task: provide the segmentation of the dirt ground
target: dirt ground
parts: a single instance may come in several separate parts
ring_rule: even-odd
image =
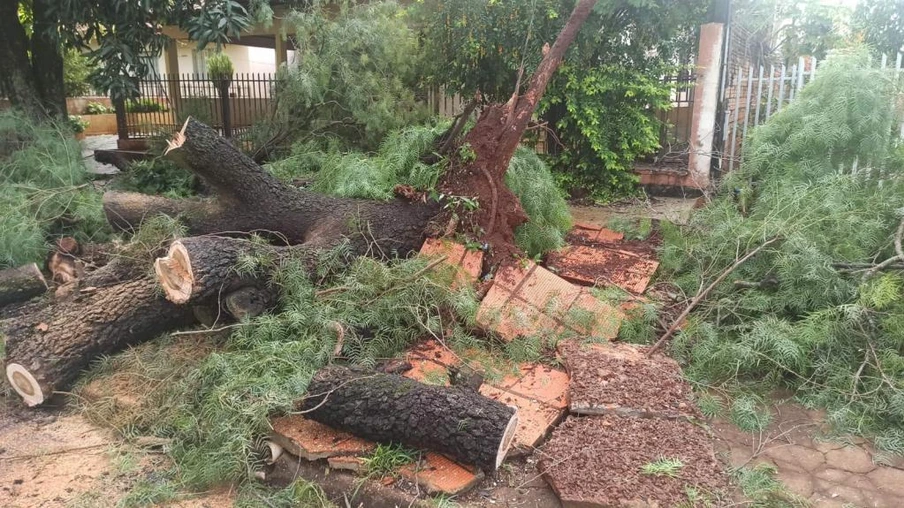
[[[113,433],[92,424],[81,416],[66,408],[26,409],[14,400],[0,396],[0,508],[96,508],[117,506],[131,494],[137,500],[141,495],[141,484],[150,482],[168,468],[168,462],[164,455],[135,448],[116,439]],[[191,497],[166,505],[181,508],[216,508],[233,506],[233,496],[228,492],[216,492]]]

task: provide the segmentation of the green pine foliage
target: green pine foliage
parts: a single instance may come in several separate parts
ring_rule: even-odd
[[[152,435],[174,439],[171,452],[180,472],[178,480],[183,487],[196,488],[251,478],[261,459],[259,437],[268,434],[270,416],[291,412],[304,393],[312,374],[332,360],[338,334],[343,334],[342,361],[371,366],[380,358],[393,357],[424,336],[446,337],[449,344],[473,342],[465,327],[473,326],[478,302],[471,288],[452,289],[453,273],[443,270],[424,271],[428,261],[420,258],[383,263],[369,258],[358,258],[345,267],[346,251],[340,249],[323,254],[317,265],[319,272],[307,274],[298,262],[290,260],[275,268],[269,260],[255,257],[242,260],[238,269],[242,271],[276,268],[271,283],[281,291],[280,308],[240,325],[224,343],[191,345],[191,337],[170,340],[170,350],[175,343],[189,352],[164,354],[166,341],[154,341],[101,363],[94,368],[94,376],[113,371],[139,373],[132,377],[148,385],[142,396],[151,397],[140,412],[122,414],[122,410],[90,403],[86,408],[90,417],[115,426],[125,435]]]
[[[82,160],[81,151],[70,130],[64,125],[38,123],[26,116],[13,111],[0,112],[0,213],[0,269],[40,260],[45,256],[48,243],[58,236],[71,235],[81,242],[104,240],[109,233],[102,213],[100,194],[94,190]]]
[[[743,427],[756,430],[768,423],[755,398],[744,392],[762,393],[777,387],[791,388],[805,405],[825,407],[836,430],[874,436],[879,447],[904,453],[904,429],[901,409],[904,396],[904,298],[900,271],[868,273],[850,264],[870,265],[894,255],[892,239],[904,211],[904,151],[896,133],[901,119],[901,83],[890,73],[871,66],[866,52],[856,48],[833,56],[794,102],[751,134],[740,170],[726,177],[719,198],[695,215],[687,228],[663,227],[665,242],[661,257],[663,271],[685,294],[693,295],[743,255],[773,237],[781,238],[732,273],[693,313],[687,327],[676,338],[673,350],[687,365],[685,372],[697,385],[740,395],[730,405],[731,417]],[[734,281],[768,282],[755,289],[736,289]]]
[[[516,230],[516,244],[530,256],[538,256],[565,245],[564,236],[572,228],[572,220],[564,194],[557,186],[551,172],[535,151],[520,145],[510,162],[506,177],[506,184],[519,199],[530,220]]]

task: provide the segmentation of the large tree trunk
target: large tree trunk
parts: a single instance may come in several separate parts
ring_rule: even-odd
[[[28,57],[29,43],[26,33],[19,21],[18,12],[18,2],[9,0],[0,0],[0,91],[4,92],[13,106],[24,111],[32,117],[41,118],[44,114],[39,93]]]
[[[172,304],[161,295],[153,278],[144,277],[95,290],[72,299],[54,303],[32,312],[20,314],[0,323],[0,330],[6,337],[6,378],[29,406],[38,405],[49,399],[54,390],[64,389],[94,358],[116,352],[130,345],[149,339],[177,327],[189,325],[193,320],[191,308]]]
[[[20,267],[8,269],[0,271],[0,307],[13,303],[24,301],[44,293],[47,289],[47,284],[45,279],[39,268],[35,263]]]
[[[437,451],[466,464],[473,464],[493,472],[501,464],[510,445],[517,423],[516,410],[476,392],[459,388],[427,385],[396,375],[356,370],[338,366],[329,366],[317,372],[308,387],[308,395],[301,403],[307,417],[333,427],[376,442],[397,443]]]
[[[226,139],[204,124],[190,118],[171,144],[166,155],[177,161],[203,179],[216,193],[216,200],[172,200],[129,193],[107,193],[104,200],[105,214],[115,227],[125,230],[136,228],[144,219],[160,213],[181,215],[191,233],[196,235],[215,234],[261,233],[285,244],[306,244],[312,247],[329,247],[346,238],[350,241],[353,252],[363,254],[369,252],[387,255],[404,255],[419,248],[425,237],[425,226],[440,210],[439,204],[395,200],[390,202],[330,197],[284,184],[255,163]]]
[[[48,115],[57,118],[67,118],[66,96],[64,88],[63,69],[63,59],[61,53],[61,43],[58,31],[58,20],[53,18],[48,11],[54,1],[59,0],[33,0],[32,9],[34,18],[33,33],[31,41],[31,56],[33,72],[43,106]]]

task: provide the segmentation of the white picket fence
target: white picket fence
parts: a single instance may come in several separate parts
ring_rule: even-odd
[[[733,170],[736,162],[740,162],[741,149],[750,129],[765,122],[784,107],[795,99],[803,87],[817,75],[819,65],[823,62],[811,57],[801,57],[796,63],[766,66],[739,66],[724,76],[719,98],[725,106],[722,133],[723,156],[727,161],[728,172]],[[893,69],[896,77],[900,77],[903,67],[904,54],[899,53],[891,59],[887,54],[882,56],[879,65],[881,69]],[[900,127],[901,136],[904,140],[904,121]]]

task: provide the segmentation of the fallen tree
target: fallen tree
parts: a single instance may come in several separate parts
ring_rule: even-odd
[[[306,255],[347,242],[350,254],[383,258],[406,255],[420,247],[429,230],[450,231],[455,229],[490,244],[494,262],[507,262],[516,251],[513,230],[527,218],[514,194],[504,184],[505,171],[552,75],[596,1],[580,0],[552,48],[546,52],[523,95],[518,84],[508,104],[487,106],[463,142],[474,154],[467,157],[464,150],[451,150],[450,164],[440,184],[447,201],[397,199],[387,202],[326,196],[284,184],[211,128],[191,118],[169,143],[166,155],[202,178],[216,196],[208,199],[178,200],[132,193],[109,192],[104,195],[104,211],[109,223],[120,230],[134,231],[148,218],[161,214],[180,218],[192,235],[242,236],[257,233],[281,248],[230,238],[199,237],[180,240],[154,266],[165,297],[157,292],[155,281],[122,264],[86,277],[81,290],[95,289],[7,319],[1,325],[8,337],[6,365],[9,380],[30,406],[43,402],[52,391],[68,384],[96,355],[109,354],[132,344],[192,323],[192,307],[221,310],[228,306],[219,300],[243,288],[260,286],[259,282],[233,270],[240,257],[255,247],[276,258],[285,254]],[[477,211],[456,210],[456,197],[472,198],[481,204]],[[431,222],[447,223],[446,227],[429,228]]]
[[[501,464],[512,441],[517,424],[516,409],[467,389],[452,387],[426,385],[398,375],[380,373],[337,366],[331,366],[322,369],[315,374],[308,387],[308,394],[300,406],[307,417],[325,424],[374,441],[390,443],[400,443],[420,448],[435,450],[463,463],[476,465],[492,472]]]

